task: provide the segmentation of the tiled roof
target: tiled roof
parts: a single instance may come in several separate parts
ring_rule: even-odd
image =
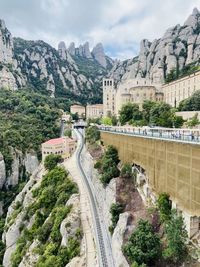
[[[54,145],[55,144],[59,144],[63,142],[65,140],[62,138],[54,138],[56,139],[51,139],[45,142],[45,144],[50,144]]]

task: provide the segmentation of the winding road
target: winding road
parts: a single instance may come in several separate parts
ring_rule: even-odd
[[[77,136],[79,140],[79,144],[77,150],[76,157],[76,161],[84,183],[86,186],[88,193],[90,201],[92,213],[93,213],[93,221],[95,232],[95,237],[98,255],[99,261],[99,266],[104,267],[115,267],[112,252],[110,237],[109,238],[108,233],[105,225],[104,224],[99,212],[98,205],[96,199],[95,191],[91,182],[86,175],[83,169],[81,162],[81,155],[84,145],[84,139],[82,134],[79,130],[75,130]]]

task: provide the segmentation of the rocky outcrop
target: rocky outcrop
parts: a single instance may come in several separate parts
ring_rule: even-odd
[[[151,42],[147,40],[141,40],[140,51],[138,57],[128,60],[121,62],[115,62],[115,64],[109,75],[110,77],[114,77],[118,83],[121,80],[136,78],[147,78],[151,80],[155,83],[163,83],[165,79],[167,74],[173,69],[179,68],[180,70],[186,65],[192,62],[199,62],[200,58],[200,12],[195,8],[183,26],[177,25],[167,30],[162,38]]]
[[[2,154],[1,152],[0,154],[0,188],[1,190],[4,184],[5,184],[6,178],[6,169],[3,155]]]
[[[128,225],[128,221],[130,216],[131,215],[127,212],[120,214],[118,222],[116,227],[112,236],[112,245],[113,257],[115,261],[115,266],[118,267],[129,267],[129,265],[125,257],[122,252],[122,247],[125,233],[127,232],[129,226]]]
[[[32,190],[38,186],[39,186],[41,177],[42,177],[43,171],[41,168],[37,168],[39,169],[36,169],[34,174],[30,177],[30,179],[21,192],[20,192],[12,203],[8,210],[6,220],[5,229],[6,229],[3,235],[3,240],[6,245],[6,248],[3,261],[3,266],[8,267],[10,266],[10,262],[12,253],[15,251],[16,247],[16,242],[20,235],[20,228],[22,224],[22,223],[26,223],[24,219],[26,206],[27,207],[32,203],[33,199],[31,190]],[[15,206],[19,206],[20,204],[21,208],[18,208],[18,213]],[[30,224],[28,223],[26,228],[30,228]]]
[[[12,148],[11,149],[12,161],[11,170],[7,173],[9,173],[9,175],[6,180],[6,185],[9,186],[13,186],[17,185],[20,177],[20,166],[24,165],[23,164],[23,155],[21,151],[16,150]]]
[[[95,61],[96,59],[98,63],[105,68],[107,67],[107,63],[106,58],[104,51],[103,45],[100,43],[99,43],[93,48],[92,53],[92,54],[95,59]]]
[[[28,177],[33,174],[34,174],[37,169],[38,169],[39,163],[37,156],[37,154],[33,151],[27,152],[24,154],[20,151],[16,149],[14,149],[10,147],[10,153],[12,160],[11,165],[6,167],[5,161],[3,156],[1,152],[0,153],[0,189],[4,188],[2,187],[7,187],[5,188],[16,186],[19,182],[20,179],[24,179],[24,177]],[[0,203],[0,214],[1,216],[4,212],[4,201],[3,199]],[[9,215],[9,211],[8,209],[8,213]]]
[[[0,20],[0,62],[3,63],[12,63],[13,55],[13,42],[11,34],[6,27],[5,22],[2,20]]]
[[[37,155],[33,150],[32,152],[29,152],[28,154],[28,152],[25,154],[24,163],[25,168],[27,173],[32,174],[35,172],[39,165],[39,163]]]
[[[83,46],[83,54],[86,58],[91,59],[92,57],[91,52],[90,54],[89,43],[90,42],[86,42]]]
[[[66,206],[72,206],[72,208],[70,212],[67,217],[63,220],[60,227],[60,231],[62,238],[61,245],[65,247],[68,245],[69,238],[71,237],[75,237],[78,229],[79,231],[81,226],[80,213],[80,206],[79,195],[77,194],[73,194],[75,195],[72,195],[68,201],[67,200]]]
[[[9,186],[14,186],[18,184],[20,177],[21,177],[25,174],[29,175],[34,173],[34,171],[38,168],[39,164],[38,157],[37,159],[37,155],[34,151],[28,152],[26,152],[25,155],[20,151],[16,149],[10,148],[10,151],[12,158],[11,170],[9,170],[7,171],[8,175],[6,178],[4,182],[4,185]]]
[[[72,42],[69,47],[68,50],[69,53],[73,56],[74,56],[76,51],[75,44],[76,43]]]

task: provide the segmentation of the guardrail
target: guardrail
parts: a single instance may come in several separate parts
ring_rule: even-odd
[[[186,142],[191,143],[200,144],[200,130],[198,129],[185,129],[165,128],[153,128],[143,127],[145,128],[132,127],[124,126],[126,127],[112,126],[98,126],[99,130],[104,131],[106,131],[116,133],[121,133],[135,136],[150,137],[148,138],[164,139],[182,142]]]

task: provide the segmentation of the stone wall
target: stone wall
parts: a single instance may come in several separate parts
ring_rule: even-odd
[[[152,191],[158,194],[162,192],[166,192],[170,194],[171,199],[176,203],[181,210],[183,210],[192,216],[200,216],[200,145],[188,144],[180,142],[161,140],[150,138],[138,137],[119,134],[114,134],[105,132],[101,132],[101,137],[105,145],[114,145],[118,150],[120,159],[124,162],[134,163],[141,166],[146,171],[147,181]]]

